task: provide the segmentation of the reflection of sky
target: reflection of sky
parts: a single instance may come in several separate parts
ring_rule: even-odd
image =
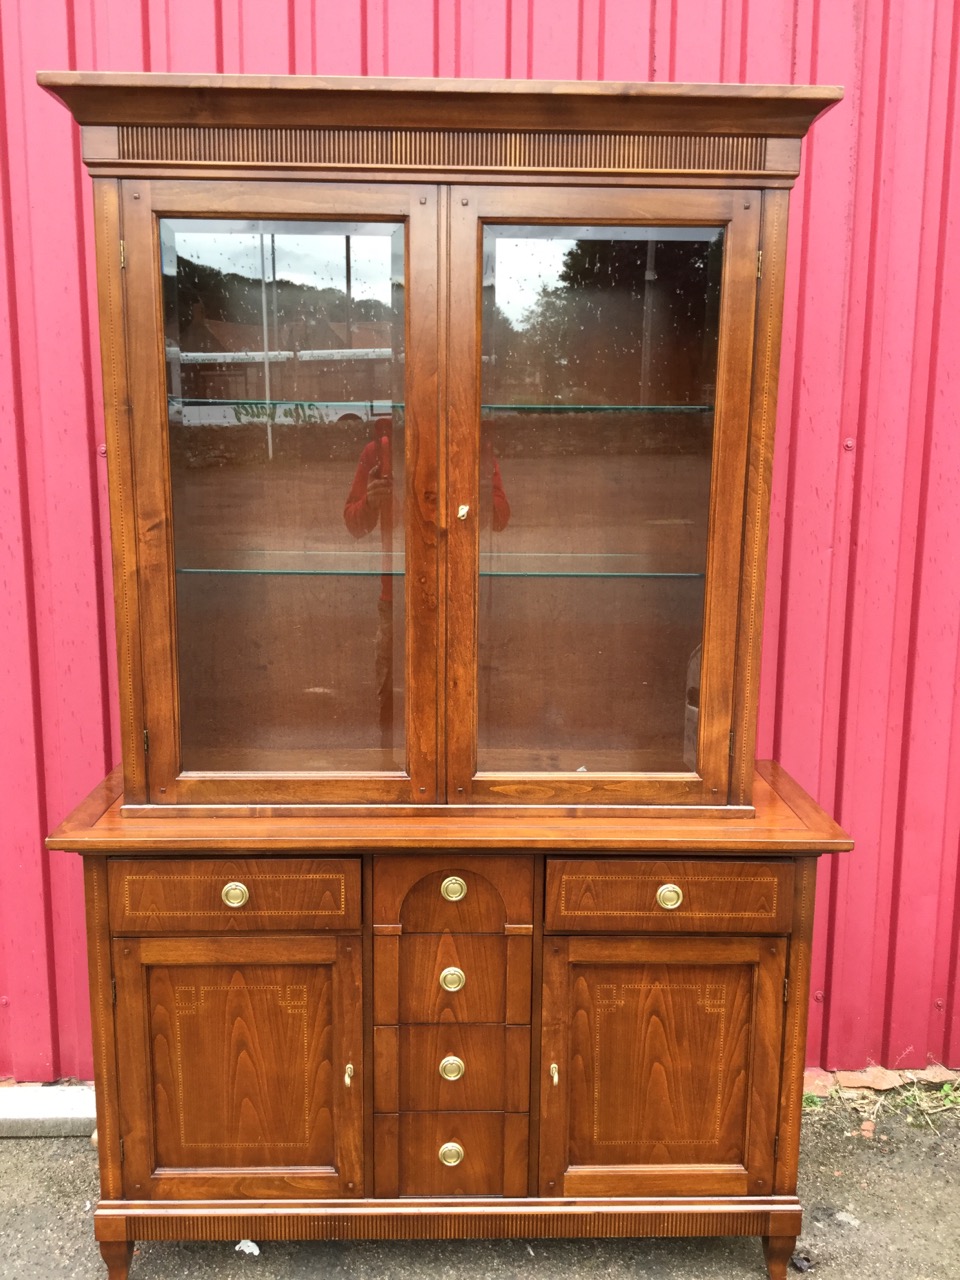
[[[176,230],[176,253],[192,261],[225,272],[234,272],[252,279],[281,279],[320,289],[331,288],[346,291],[346,235],[333,233],[285,234],[230,230],[211,232],[182,231]],[[388,233],[378,235],[350,234],[351,295],[356,299],[375,299],[389,305],[391,301],[392,236]]]
[[[498,237],[495,242],[495,303],[514,325],[522,327],[525,315],[536,302],[542,289],[556,287],[559,283],[564,256],[574,245],[574,240],[548,239],[508,239]]]
[[[709,244],[721,234],[720,229],[704,227],[632,226],[611,226],[605,227],[565,225],[551,233],[541,226],[540,225],[488,227],[484,237],[483,284],[494,287],[496,305],[514,325],[522,328],[527,314],[535,304],[542,290],[559,286],[564,256],[577,242],[582,240],[633,241],[638,243],[638,253],[645,254],[647,241],[691,241]],[[494,248],[494,258],[490,256],[491,244]]]

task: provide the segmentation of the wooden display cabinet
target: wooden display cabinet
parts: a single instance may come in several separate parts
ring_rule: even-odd
[[[851,842],[776,765],[754,763],[759,654],[787,210],[806,128],[840,93],[826,88],[285,79],[41,74],[79,121],[94,189],[119,655],[123,764],[49,841],[85,855],[102,1185],[94,1226],[112,1280],[125,1280],[135,1239],[401,1239],[752,1234],[762,1236],[771,1278],[782,1280],[800,1224],[796,1169],[816,857]]]

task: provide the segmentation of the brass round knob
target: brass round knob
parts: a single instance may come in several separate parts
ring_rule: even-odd
[[[443,1144],[439,1150],[438,1154],[440,1162],[447,1166],[456,1166],[464,1159],[464,1151],[461,1145],[456,1142],[448,1142]]]
[[[441,1077],[447,1080],[455,1080],[459,1079],[463,1076],[465,1069],[465,1065],[462,1059],[454,1055],[450,1055],[443,1058],[439,1066],[439,1073]]]
[[[656,898],[658,905],[665,910],[672,910],[678,908],[681,904],[683,900],[683,891],[675,884],[668,883],[661,886],[657,891]]]
[[[461,900],[466,896],[467,890],[467,886],[464,880],[458,876],[448,876],[442,882],[440,888],[441,895],[447,900],[451,902],[456,902]]]
[[[462,989],[465,984],[466,978],[464,972],[460,968],[454,967],[448,967],[441,972],[439,978],[439,984],[444,990],[454,992]]]
[[[237,908],[244,906],[249,898],[249,890],[242,882],[229,882],[223,888],[221,894],[222,900],[228,907]]]

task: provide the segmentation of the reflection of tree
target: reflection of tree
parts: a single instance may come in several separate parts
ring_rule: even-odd
[[[718,241],[655,241],[623,240],[577,240],[565,256],[557,286],[543,286],[512,346],[515,360],[535,378],[546,403],[567,399],[583,403],[696,402],[703,384],[714,377],[721,249]]]
[[[245,325],[258,325],[262,322],[263,288],[261,280],[235,272],[228,272],[178,256],[176,305],[181,325],[188,324],[198,305],[207,319]],[[391,307],[376,299],[349,298],[345,291],[334,287],[320,288],[283,279],[267,283],[271,323],[281,327],[289,324],[314,322],[321,317],[328,323],[345,324],[348,320],[381,322],[391,320]]]

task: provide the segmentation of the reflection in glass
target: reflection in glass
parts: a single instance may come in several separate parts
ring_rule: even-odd
[[[687,771],[695,768],[699,690],[686,684],[702,637],[722,248],[720,228],[489,226],[483,239],[482,456],[495,459],[512,513],[507,529],[482,521],[479,570],[478,768],[482,771]],[[481,496],[490,490],[481,471]]]
[[[403,491],[403,228],[392,224],[233,221],[161,220],[169,436],[173,498],[182,769],[190,771],[231,770],[267,772],[404,769],[403,661],[404,551],[400,501]]]

